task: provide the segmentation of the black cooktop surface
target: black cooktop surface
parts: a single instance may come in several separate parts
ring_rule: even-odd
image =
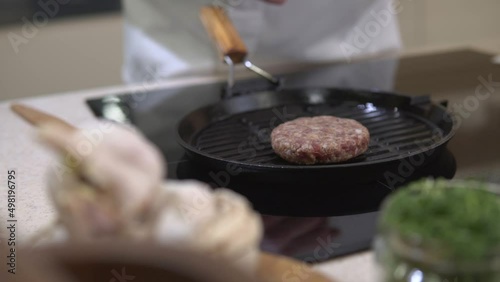
[[[415,167],[413,172],[395,185],[387,185],[387,178],[381,175],[380,180],[349,185],[348,193],[339,194],[335,189],[335,183],[319,180],[314,182],[270,183],[241,179],[226,172],[214,170],[189,160],[185,155],[183,149],[177,142],[177,125],[181,118],[197,108],[219,102],[224,83],[206,84],[150,91],[146,90],[136,92],[90,100],[88,104],[96,115],[108,119],[133,123],[154,143],[160,148],[168,162],[168,178],[185,179],[197,179],[208,183],[215,187],[224,186],[235,190],[251,199],[255,209],[261,213],[265,227],[265,237],[262,244],[262,249],[268,251],[298,258],[308,261],[319,261],[369,248],[375,232],[377,213],[381,201],[397,187],[409,181],[427,176],[452,178],[456,170],[455,158],[447,149],[426,166]],[[398,64],[397,58],[344,65],[323,66],[300,72],[284,75],[285,87],[335,87],[392,91]],[[252,87],[256,88],[268,87],[259,80],[241,82],[239,92],[243,95],[251,95]],[[317,197],[316,189],[321,189],[329,192]]]

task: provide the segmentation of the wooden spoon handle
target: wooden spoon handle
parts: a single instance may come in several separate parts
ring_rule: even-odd
[[[56,124],[65,129],[69,132],[76,130],[76,127],[59,118],[44,112],[25,105],[19,104],[12,104],[10,109],[29,123],[37,127],[41,126],[42,124],[51,123]]]
[[[200,17],[207,31],[214,41],[222,57],[229,57],[235,65],[243,62],[247,55],[247,49],[242,39],[223,8],[215,6],[206,6],[201,9]]]

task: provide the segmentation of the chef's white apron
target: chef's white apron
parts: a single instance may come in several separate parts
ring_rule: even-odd
[[[396,14],[403,8],[388,0],[288,0],[284,5],[273,5],[260,0],[124,0],[126,20],[125,29],[125,55],[123,73],[124,80],[128,82],[138,82],[172,76],[196,73],[208,73],[221,71],[224,67],[199,19],[199,12],[202,5],[216,4],[226,7],[233,22],[245,41],[250,53],[250,58],[253,62],[264,66],[273,64],[307,62],[321,62],[339,60],[350,60],[357,57],[392,50],[398,50],[401,46]]]

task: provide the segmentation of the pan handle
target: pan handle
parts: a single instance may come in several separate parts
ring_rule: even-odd
[[[227,58],[229,58],[233,64],[239,64],[244,62],[248,53],[246,46],[223,8],[215,6],[206,6],[201,9],[200,17],[207,31],[215,43],[223,59],[227,62]]]
[[[260,68],[251,62],[246,58],[248,53],[246,46],[225,10],[221,7],[215,6],[204,6],[200,12],[200,17],[208,33],[214,41],[223,59],[229,66],[229,72],[226,90],[222,97],[228,98],[234,95],[233,90],[235,83],[235,65],[242,63],[245,67],[269,81],[278,89],[281,85],[281,80],[276,78],[266,71]]]

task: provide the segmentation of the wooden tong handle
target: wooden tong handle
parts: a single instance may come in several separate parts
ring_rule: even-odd
[[[247,50],[243,41],[223,8],[215,6],[206,6],[201,9],[200,17],[207,31],[214,41],[222,57],[229,57],[235,65],[243,62],[247,55]]]
[[[59,118],[39,110],[20,104],[11,104],[11,110],[28,122],[36,127],[40,127],[43,124],[51,123],[56,124],[65,129],[69,132],[76,130],[76,127],[70,124]]]

